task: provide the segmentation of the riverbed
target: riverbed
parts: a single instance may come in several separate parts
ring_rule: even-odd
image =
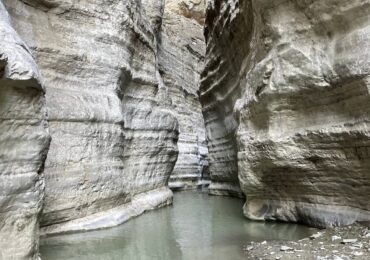
[[[122,225],[111,229],[75,234],[71,234],[53,237],[48,237],[41,240],[41,255],[43,260],[69,259],[92,260],[165,260],[187,259],[191,260],[202,259],[228,259],[237,260],[246,258],[246,253],[243,249],[250,241],[279,240],[297,240],[308,236],[314,231],[304,226],[292,224],[255,222],[247,220],[242,213],[243,201],[237,198],[210,196],[204,192],[197,192],[182,192],[174,194],[174,202],[172,206],[149,212]]]

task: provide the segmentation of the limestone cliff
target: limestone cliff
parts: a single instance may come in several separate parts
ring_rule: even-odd
[[[149,5],[142,1],[88,1],[10,0],[4,2],[10,13],[14,26],[33,52],[43,78],[43,84],[46,90],[46,100],[49,117],[49,126],[52,139],[44,170],[45,182],[45,196],[41,222],[43,233],[57,233],[106,227],[122,223],[131,217],[158,206],[170,203],[172,199],[172,193],[166,186],[177,158],[178,123],[168,104],[168,92],[159,72],[158,63],[158,45],[157,38],[163,13],[163,2],[157,0],[155,5]]]
[[[205,48],[201,25],[204,21],[205,1],[170,1],[132,0],[93,1],[53,0],[3,0],[10,17],[0,1],[0,36],[3,40],[0,46],[1,99],[0,170],[1,184],[0,217],[0,245],[8,250],[1,250],[2,258],[36,258],[40,221],[42,234],[54,234],[110,227],[121,223],[148,210],[171,203],[172,194],[167,185],[178,155],[177,143],[180,130],[179,159],[174,172],[174,180],[182,182],[184,187],[193,187],[207,169],[207,152],[204,125],[198,94],[200,77]],[[52,138],[49,149],[48,130]],[[23,247],[17,250],[19,243]]]
[[[41,84],[39,71],[35,62],[32,57],[28,48],[12,27],[8,14],[0,0],[0,259],[33,259],[37,257],[38,241],[38,231],[39,223],[38,216],[41,210],[44,194],[44,178],[42,173],[45,157],[48,150],[50,138],[48,132],[48,127],[45,106],[44,90]]]
[[[183,189],[195,188],[200,182],[202,178],[207,178],[208,161],[207,160],[208,151],[205,136],[205,127],[199,99],[200,74],[203,68],[204,55],[205,51],[205,43],[203,35],[203,26],[197,21],[205,11],[204,2],[200,0],[198,4],[190,9],[190,5],[187,1],[167,0],[165,6],[161,32],[160,36],[159,61],[159,69],[163,79],[164,83],[168,88],[171,99],[171,105],[179,123],[179,156],[175,167],[170,179],[170,188]],[[197,13],[192,16],[189,11],[187,16],[182,13],[184,6],[188,6],[191,11],[197,7]]]
[[[208,137],[210,142],[210,166],[214,189],[235,192],[237,185],[237,175],[247,200],[243,210],[250,219],[294,221],[321,227],[346,224],[359,220],[370,220],[370,166],[368,162],[369,152],[369,80],[370,66],[369,51],[370,1],[351,0],[303,1],[232,0],[226,1],[215,0],[209,2],[205,28],[207,43],[206,66],[203,74],[201,100],[203,104]]]

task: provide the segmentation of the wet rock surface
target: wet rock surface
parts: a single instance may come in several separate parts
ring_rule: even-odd
[[[281,241],[277,242],[272,241],[257,243],[252,243],[244,247],[246,255],[246,259],[259,259],[274,260],[279,259],[283,260],[286,259],[329,260],[347,260],[354,259],[365,260],[370,259],[370,229],[364,225],[356,223],[350,226],[333,228],[326,230],[319,231],[308,238],[302,240],[286,242]]]

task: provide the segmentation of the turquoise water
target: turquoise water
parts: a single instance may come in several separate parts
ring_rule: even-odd
[[[276,240],[293,240],[302,238],[310,235],[313,230],[303,226],[292,224],[251,222],[244,218],[242,214],[243,200],[233,198],[209,196],[205,193],[199,192],[183,192],[174,194],[174,206],[168,207],[147,213],[120,226],[112,229],[46,238],[41,240],[41,255],[43,260],[66,259],[113,260],[166,260],[187,259],[191,260],[204,259],[228,259],[232,260],[245,259],[244,245],[251,241]]]

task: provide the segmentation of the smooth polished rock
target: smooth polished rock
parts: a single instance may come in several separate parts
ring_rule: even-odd
[[[155,191],[162,194],[161,199],[155,201],[157,207],[171,203],[171,191],[166,187],[177,158],[178,123],[169,103],[168,90],[164,84],[158,69],[158,35],[161,28],[164,1],[112,1],[32,0],[24,1],[5,0],[5,4],[11,14],[12,22],[32,50],[44,81],[52,141],[45,165],[45,197],[41,223],[44,233],[68,232],[68,227],[78,230],[76,222],[81,221],[81,227],[87,217],[117,209],[122,209],[121,215],[134,216],[149,208],[144,199],[137,200],[137,196]],[[136,209],[134,215],[130,209],[133,203]],[[96,228],[102,227],[98,222],[91,222],[96,224]],[[92,223],[88,229],[94,228]],[[156,206],[150,203],[152,209]],[[126,221],[125,217],[119,219]]]
[[[27,46],[11,25],[8,13],[0,0],[0,259],[38,259],[38,237],[39,221],[38,216],[42,207],[44,195],[44,179],[42,171],[50,140],[48,131],[47,116],[45,105],[44,90],[41,84],[41,78],[36,64]]]
[[[243,213],[249,218],[257,220],[275,220],[301,222],[314,226],[323,227],[349,224],[358,221],[370,220],[370,206],[368,199],[370,195],[369,136],[370,109],[369,105],[369,49],[370,1],[348,0],[273,1],[259,0],[241,1],[237,0],[221,1],[209,1],[205,30],[207,43],[206,64],[202,79],[202,100],[210,148],[210,165],[212,180],[219,183],[238,183],[237,175],[240,181],[241,189],[247,198]]]

